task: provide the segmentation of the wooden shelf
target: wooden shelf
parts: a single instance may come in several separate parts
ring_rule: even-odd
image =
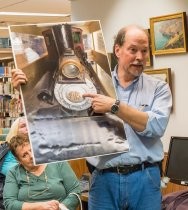
[[[0,61],[8,60],[11,59],[9,60],[13,59],[12,49],[10,48],[0,48]]]
[[[11,53],[12,55],[12,48],[0,48],[0,54],[3,53]]]
[[[12,55],[4,57],[6,56],[1,57],[1,54],[0,53],[0,60],[2,61],[6,60],[4,61],[8,60],[12,60],[13,58],[13,56]]]

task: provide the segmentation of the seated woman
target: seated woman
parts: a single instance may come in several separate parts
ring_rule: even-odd
[[[76,195],[80,194],[80,190],[79,183],[73,171],[67,162],[63,162],[40,165],[34,165],[32,156],[31,147],[29,141],[28,135],[18,135],[13,137],[12,137],[9,143],[9,147],[13,154],[18,160],[19,164],[13,167],[8,173],[6,177],[5,185],[3,195],[5,208],[8,210],[12,209],[17,210],[57,210],[61,209],[64,210],[68,209],[71,210],[75,210],[78,205],[79,201]]]
[[[26,124],[25,117],[19,117],[21,118],[17,118],[13,123],[6,138],[6,142],[9,143],[11,138],[16,135],[20,133],[24,134],[27,133],[27,129]],[[18,163],[16,159],[10,150],[9,149],[3,159],[0,169],[0,173],[6,176],[6,175],[9,170],[9,169],[18,164]]]
[[[1,144],[0,158],[0,208],[1,210],[5,209],[3,203],[3,191],[4,187],[5,177],[8,171],[14,166],[18,164],[18,162],[12,153],[9,149],[8,144],[11,138],[19,133],[23,133],[21,134],[27,133],[27,131],[26,122],[24,117],[19,117],[21,118],[17,118],[13,123],[6,138],[6,141]]]

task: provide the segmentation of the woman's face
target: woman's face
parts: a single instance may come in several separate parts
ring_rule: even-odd
[[[23,144],[25,145],[21,145],[16,148],[16,152],[17,158],[19,162],[26,170],[29,170],[34,167],[33,163],[33,159],[31,149],[31,145],[28,143]],[[28,134],[27,126],[26,124],[26,120],[25,118],[21,118],[19,121],[18,130],[18,134]]]
[[[17,147],[15,153],[16,151],[16,155],[19,162],[26,170],[31,170],[29,169],[33,168],[34,164],[33,166],[33,159],[31,149],[31,147],[29,143],[24,143],[24,144]]]

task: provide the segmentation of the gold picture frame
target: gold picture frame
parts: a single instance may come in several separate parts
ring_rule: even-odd
[[[150,67],[153,66],[153,60],[152,51],[151,42],[151,38],[150,29],[145,29],[148,35],[149,39],[149,46],[148,57],[146,63],[146,67]]]
[[[164,68],[162,69],[156,69],[144,70],[144,74],[145,73],[155,77],[167,82],[169,85],[172,91],[171,76],[171,68]]]
[[[151,36],[152,50],[152,54],[154,55],[167,54],[179,53],[183,53],[187,52],[187,42],[186,38],[187,38],[186,12],[180,12],[182,13],[178,13],[169,15],[154,17],[150,18],[150,30]]]

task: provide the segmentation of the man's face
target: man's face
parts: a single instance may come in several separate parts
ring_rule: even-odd
[[[129,75],[129,77],[134,78],[140,75],[144,69],[148,56],[148,38],[146,34],[142,31],[136,28],[127,31],[125,39],[123,46],[116,45],[115,47],[115,51],[116,55],[118,58],[118,69],[125,71],[126,75]]]

